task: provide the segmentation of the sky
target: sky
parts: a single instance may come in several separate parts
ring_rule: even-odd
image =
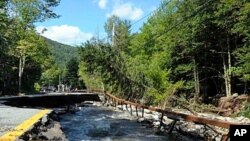
[[[36,26],[37,32],[46,37],[64,44],[73,45],[79,45],[85,42],[91,38],[97,36],[101,38],[105,38],[106,34],[104,29],[104,25],[108,18],[112,15],[116,15],[122,19],[126,19],[131,21],[132,27],[132,32],[139,32],[140,26],[142,28],[143,22],[147,21],[148,15],[157,8],[160,4],[161,0],[61,0],[60,6],[53,8],[54,12],[61,16],[60,18],[54,19],[50,19],[44,22],[35,24]],[[47,29],[45,32],[41,32],[46,28]]]

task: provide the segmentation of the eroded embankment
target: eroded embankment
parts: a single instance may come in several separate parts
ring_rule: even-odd
[[[126,131],[125,127],[128,128],[127,125],[133,125],[133,129],[139,126],[140,130],[145,130],[145,133],[150,132],[151,136],[159,136],[166,137],[170,141],[174,138],[171,137],[175,136],[182,140],[221,140],[223,134],[229,133],[227,129],[220,128],[212,126],[197,124],[190,122],[178,121],[174,127],[171,135],[167,134],[173,122],[174,121],[165,117],[163,119],[163,125],[160,125],[160,120],[161,114],[151,111],[145,109],[143,118],[136,116],[136,108],[132,106],[132,117],[131,114],[131,109],[128,109],[126,105],[120,105],[115,108],[111,106],[113,103],[108,103],[102,104],[98,102],[90,102],[88,103],[84,102],[76,109],[80,111],[70,111],[70,113],[63,110],[64,114],[58,115],[58,111],[53,112],[46,117],[42,118],[40,122],[35,125],[33,129],[26,133],[22,138],[24,140],[40,140],[63,141],[67,140],[66,136],[78,136],[82,140],[94,140],[92,139],[99,140],[107,139],[112,140],[119,140],[126,139],[126,135],[129,139],[132,135],[135,140],[137,135],[133,135],[135,132]],[[236,118],[232,118],[224,117],[212,114],[206,114],[202,113],[198,115],[200,116],[215,119],[243,123],[250,123],[248,119],[241,117]],[[145,137],[149,134],[141,135],[141,131],[137,131],[139,136],[136,140],[140,140],[140,136]],[[181,110],[177,111],[183,113],[190,114],[189,111]],[[115,133],[122,128],[122,132]],[[126,119],[126,123],[124,123],[124,119]],[[69,140],[73,140],[72,138],[68,138]],[[61,125],[65,127],[62,129]],[[132,121],[134,123],[129,123]],[[97,122],[101,122],[100,124]],[[63,119],[64,121],[60,120]]]
[[[34,125],[32,129],[25,133],[24,135],[20,137],[20,140],[28,141],[30,140],[35,141],[48,141],[46,140],[53,141],[68,141],[66,137],[61,128],[61,124],[60,126],[58,115],[54,112],[51,112],[49,115],[45,116],[38,122]]]

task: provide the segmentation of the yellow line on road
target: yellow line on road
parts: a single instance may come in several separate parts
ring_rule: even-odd
[[[49,110],[45,109],[40,111],[30,118],[26,120],[22,123],[14,128],[14,129],[8,132],[2,136],[0,137],[0,141],[13,141],[17,140],[17,138],[21,136],[28,130],[36,123],[37,123],[39,119],[40,119],[47,114],[51,112],[51,110]]]

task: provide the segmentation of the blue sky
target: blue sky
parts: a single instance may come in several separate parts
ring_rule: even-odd
[[[51,19],[42,23],[36,23],[36,27],[38,32],[42,31],[45,27],[48,30],[40,34],[46,37],[59,42],[72,45],[78,45],[84,42],[94,36],[98,36],[105,39],[106,35],[104,29],[104,25],[110,15],[116,15],[120,18],[130,20],[132,24],[136,22],[132,27],[132,32],[138,32],[140,28],[147,19],[145,18],[139,22],[136,21],[147,15],[158,7],[161,1],[162,0],[61,0],[60,5],[53,10],[58,14],[62,16],[57,19]]]

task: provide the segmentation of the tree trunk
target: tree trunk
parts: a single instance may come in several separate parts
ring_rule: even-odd
[[[195,102],[199,101],[198,100],[198,98],[200,94],[200,89],[199,78],[198,69],[194,56],[193,59],[193,66],[194,64],[193,71],[194,81],[195,85],[194,83],[195,89],[195,96],[194,94]]]
[[[231,56],[230,47],[230,43],[229,34],[227,37],[227,51],[226,51],[224,56],[224,51],[222,56],[223,62],[224,78],[225,81],[226,95],[228,97],[232,95],[231,92],[231,77],[232,73],[231,72]],[[226,60],[227,58],[227,62]]]
[[[232,74],[231,69],[231,59],[230,42],[230,37],[228,32],[226,36],[227,37],[223,37],[226,38],[226,42],[224,44],[226,44],[226,47],[223,47],[223,44],[220,40],[220,44],[221,50],[222,52],[220,53],[221,55],[223,66],[223,77],[225,84],[226,96],[228,97],[232,95],[231,88],[231,78]]]
[[[224,54],[223,57],[223,63],[224,77],[226,91],[226,95],[227,97],[231,96],[230,82],[228,70],[225,59]]]
[[[227,41],[227,54],[228,58],[227,56],[228,60],[228,71],[227,69],[228,75],[228,91],[227,96],[231,96],[231,92],[232,94],[231,89],[231,78],[232,74],[231,67],[232,69],[231,58],[230,45],[230,41],[229,36],[228,34]]]
[[[25,63],[26,59],[25,61],[26,58],[24,57],[20,57],[19,62],[19,78],[18,85],[18,89],[19,95],[21,92],[22,80],[22,76],[24,69]]]

